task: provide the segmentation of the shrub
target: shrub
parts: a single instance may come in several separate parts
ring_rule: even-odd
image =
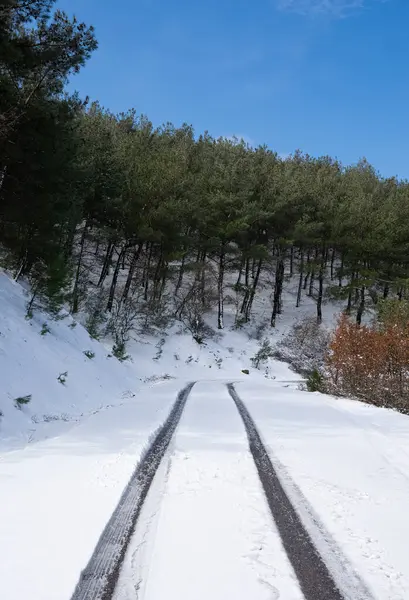
[[[114,344],[112,351],[113,355],[120,361],[122,362],[130,359],[130,355],[126,354],[126,350],[125,343],[117,343],[119,344]]]
[[[165,338],[161,338],[156,345],[157,352],[153,359],[153,360],[158,361],[161,357],[163,353],[163,346],[164,346],[166,341]]]
[[[57,381],[63,385],[65,385],[68,375],[68,371],[65,372],[62,373],[61,372],[57,378]]]
[[[30,393],[29,395],[18,397],[14,400],[15,405],[20,411],[22,407],[26,405],[31,401],[32,397],[32,396]]]
[[[209,298],[202,299],[200,293],[196,288],[192,287],[187,294],[181,301],[177,309],[175,314],[191,334],[194,340],[200,345],[204,343],[206,339],[213,339],[217,337],[216,332],[205,322],[204,315],[208,309],[210,301]]]
[[[86,303],[86,309],[88,316],[85,325],[85,327],[92,338],[98,340],[101,335],[101,329],[107,319],[105,312],[107,297],[107,291],[103,288],[91,294]]]
[[[370,326],[358,326],[343,315],[340,319],[330,347],[330,352],[327,363],[327,370],[328,386],[332,392],[359,398],[365,401],[381,406],[393,407],[405,412],[409,412],[409,324],[393,324],[393,319],[388,319],[379,325],[375,322]]]
[[[40,334],[43,336],[48,335],[46,334],[51,333],[51,331],[47,323],[43,323],[42,328]]]
[[[260,347],[255,356],[250,360],[255,368],[258,369],[261,363],[265,362],[274,355],[274,351],[270,343],[266,337],[262,342]]]
[[[121,361],[131,358],[125,353],[126,345],[130,340],[132,332],[135,326],[138,315],[138,307],[136,303],[133,299],[129,298],[124,301],[115,300],[109,323],[108,322],[107,332],[113,336],[114,340],[113,354]]]
[[[84,351],[83,353],[87,358],[91,360],[92,359],[95,357],[95,353],[89,350]]]
[[[318,325],[315,317],[309,317],[295,323],[289,332],[277,345],[274,351],[274,356],[289,363],[295,371],[307,376],[316,369],[321,371],[325,364],[331,338],[331,334],[322,324]]]
[[[325,392],[326,388],[325,383],[325,378],[323,374],[317,369],[313,369],[309,374],[306,381],[306,387],[309,392]]]
[[[406,327],[409,322],[409,301],[405,300],[391,299],[381,299],[377,305],[377,318],[381,327],[387,327],[391,325],[396,325],[400,327]]]

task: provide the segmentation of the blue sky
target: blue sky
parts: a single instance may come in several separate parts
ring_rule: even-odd
[[[191,123],[197,132],[207,130],[214,136],[240,135],[256,144],[264,143],[281,154],[289,153],[298,148],[313,155],[329,154],[351,164],[364,155],[385,176],[409,177],[409,0],[132,0],[60,0],[58,6],[95,27],[100,47],[81,74],[72,79],[71,86],[115,112],[132,107],[145,114],[157,125],[166,121]]]

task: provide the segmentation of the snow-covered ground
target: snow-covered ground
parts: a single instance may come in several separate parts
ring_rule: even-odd
[[[257,372],[250,363],[260,344],[248,329],[232,330],[232,315],[226,311],[226,329],[222,336],[199,346],[189,335],[168,331],[162,340],[144,335],[128,347],[134,361],[122,364],[109,354],[109,347],[91,339],[83,327],[68,316],[57,322],[38,312],[28,321],[24,318],[26,298],[23,289],[0,272],[0,575],[4,600],[67,600],[150,436],[165,419],[178,392],[189,381],[200,381],[189,400],[173,443],[155,478],[125,564],[118,599],[131,598],[136,586],[140,586],[139,599],[153,600],[161,597],[161,589],[170,598],[204,597],[267,598],[302,598],[265,503],[248,449],[243,427],[223,383],[233,381],[256,422],[292,498],[318,546],[323,543],[316,526],[308,522],[314,514],[370,588],[376,600],[407,600],[409,596],[409,565],[405,559],[409,528],[406,502],[409,495],[409,417],[355,402],[298,391],[297,377],[285,364],[270,360],[267,368]],[[284,303],[285,311],[275,332],[264,331],[272,339],[280,338],[296,315],[312,314],[316,306],[306,298],[299,312],[293,311],[294,298],[287,296]],[[266,296],[257,299],[258,323],[267,317],[270,309]],[[31,393],[29,404],[16,408],[15,399]],[[325,306],[328,322],[334,322],[335,306]],[[58,382],[58,375],[68,371],[65,384]],[[43,336],[40,331],[46,321],[51,331]],[[83,352],[90,351],[96,356],[88,359]]]
[[[409,598],[409,564],[407,558],[409,534],[409,515],[407,509],[409,494],[409,417],[387,410],[352,401],[333,398],[319,394],[311,394],[273,384],[238,383],[237,391],[245,402],[275,462],[282,465],[280,473],[293,502],[312,528],[311,533],[320,546],[319,534],[308,516],[308,505],[312,508],[332,536],[379,600],[404,600]]]
[[[90,337],[86,330],[69,316],[61,320],[51,320],[47,315],[36,311],[30,320],[25,319],[27,298],[22,287],[0,272],[0,449],[16,448],[50,435],[54,435],[71,427],[85,416],[125,400],[133,395],[140,385],[130,365],[119,363],[101,344]],[[28,404],[20,406],[16,403],[16,398],[32,396]],[[48,325],[49,333],[41,334],[44,324]],[[59,381],[60,374],[65,380],[65,384]],[[89,359],[83,352],[91,353]]]
[[[29,445],[23,449],[3,453],[0,458],[0,579],[2,583],[2,597],[6,600],[20,600],[24,598],[39,600],[68,600],[74,589],[81,570],[86,564],[98,539],[151,435],[167,416],[181,384],[167,383],[150,388],[149,392],[123,404],[89,416],[76,426],[59,436]]]

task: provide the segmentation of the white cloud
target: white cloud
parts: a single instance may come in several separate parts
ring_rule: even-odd
[[[338,18],[346,16],[355,10],[363,8],[373,2],[383,2],[387,0],[276,0],[279,9],[304,15],[313,14],[329,15]]]

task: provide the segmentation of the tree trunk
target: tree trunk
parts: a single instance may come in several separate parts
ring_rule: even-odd
[[[339,286],[341,289],[342,285],[343,276],[344,268],[344,256],[342,253],[341,259],[341,263],[339,273]]]
[[[389,285],[387,282],[384,287],[383,294],[383,299],[387,299],[389,294],[389,289],[390,291]]]
[[[322,253],[322,258],[320,266],[318,279],[319,283],[318,295],[317,302],[317,323],[319,326],[322,322],[322,306],[323,294],[324,280],[324,276],[326,261],[326,253],[324,247]]]
[[[243,257],[240,264],[238,277],[236,283],[236,289],[240,286],[243,272],[243,269],[245,265],[245,258]]]
[[[355,278],[354,279],[354,274],[352,274],[350,283],[350,287],[348,295],[347,306],[345,312],[348,316],[349,315],[351,314],[352,304],[352,300],[353,286]]]
[[[250,265],[250,259],[248,258],[246,259],[245,270],[245,282],[246,288],[248,288],[250,284],[249,282],[250,278],[249,279]]]
[[[271,327],[276,327],[276,318],[280,311],[281,298],[284,276],[284,264],[283,260],[280,256],[277,261],[277,266],[275,280],[275,284],[273,302],[273,309],[271,319]]]
[[[330,269],[330,273],[331,281],[335,280],[334,279],[334,271],[335,253],[335,248],[332,248],[331,256]]]
[[[240,314],[245,314],[247,309],[247,307],[250,297],[250,260],[248,257],[245,262],[245,291],[243,299],[240,310]],[[254,283],[254,278],[253,281]]]
[[[182,285],[183,281],[184,272],[185,266],[186,254],[183,254],[182,260],[181,263],[179,270],[179,274],[178,279],[175,290],[175,294],[177,294]]]
[[[107,311],[110,312],[112,311],[113,304],[118,277],[119,272],[121,265],[124,253],[126,252],[126,246],[123,246],[118,256],[117,262],[115,268],[111,284],[109,293],[109,297],[107,305]]]
[[[113,242],[109,241],[105,256],[103,267],[100,276],[97,286],[98,287],[102,287],[102,286],[109,271],[109,266],[111,262],[113,254],[115,248],[115,244]]]
[[[202,256],[201,264],[200,281],[200,291],[202,303],[204,307],[206,303],[205,293],[205,289],[206,277],[205,279],[206,271],[206,260],[207,254],[206,250],[204,250]]]
[[[356,319],[356,323],[361,326],[362,318],[365,306],[365,286],[361,286],[363,287],[360,290],[360,302],[358,308]]]
[[[30,301],[27,306],[27,315],[30,315],[30,313],[32,310],[33,305],[35,300],[37,296],[38,286],[36,285],[33,290],[33,292]]]
[[[154,275],[153,282],[153,288],[152,299],[154,302],[157,298],[159,290],[159,285],[161,280],[161,276],[164,259],[163,256],[163,248],[161,244],[160,254],[157,263]]]
[[[294,255],[294,247],[292,244],[290,251],[290,277],[294,276],[293,275],[293,271]]]
[[[257,259],[253,258],[252,263],[251,274],[252,280],[254,280],[256,272],[256,260]]]
[[[245,319],[247,323],[250,319],[250,314],[256,291],[256,290],[260,276],[263,261],[260,258],[257,265],[257,268],[250,293],[245,312]]]
[[[303,287],[304,291],[305,290],[307,289],[307,285],[310,272],[310,250],[308,250],[307,253],[307,272],[305,276]]]
[[[301,251],[300,268],[299,281],[297,295],[296,307],[298,308],[300,306],[301,302],[302,287],[303,281],[304,261],[304,254],[302,248]]]
[[[310,273],[309,288],[307,296],[312,297],[313,293],[313,288],[315,272],[314,268],[312,268]]]
[[[149,246],[149,251],[144,271],[144,300],[146,301],[148,300],[149,280],[150,267],[153,250],[153,245],[152,242]]]
[[[78,312],[79,304],[79,283],[83,253],[84,252],[85,240],[88,227],[88,223],[86,222],[83,229],[80,242],[80,251],[78,259],[75,277],[74,287],[72,297],[72,305],[71,310],[72,314],[76,314]]]
[[[7,171],[7,166],[5,166],[1,168],[0,173],[0,192],[2,188],[6,177]]]
[[[218,329],[221,330],[224,328],[224,306],[223,289],[225,266],[225,247],[223,243],[220,250],[219,266],[218,283]]]
[[[27,265],[27,257],[28,253],[26,249],[20,261],[20,264],[15,275],[14,279],[17,283],[18,282]]]
[[[132,281],[135,269],[141,253],[143,244],[141,242],[135,250],[134,248],[134,252],[132,257],[130,266],[127,278],[122,297],[122,300],[124,300],[128,297],[130,288]]]

